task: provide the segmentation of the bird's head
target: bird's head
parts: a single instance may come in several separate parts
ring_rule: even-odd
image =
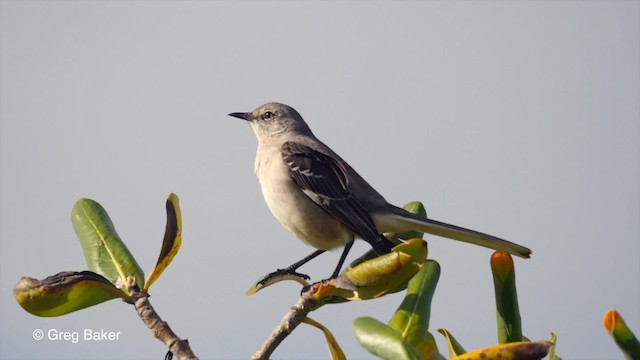
[[[297,111],[288,105],[273,102],[265,104],[248,113],[236,112],[228,115],[248,121],[251,125],[255,133],[259,140],[265,139],[271,137],[275,137],[283,134],[302,135],[312,135],[311,131],[303,119]]]

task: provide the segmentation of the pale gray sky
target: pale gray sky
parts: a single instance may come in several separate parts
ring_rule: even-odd
[[[147,331],[132,307],[115,300],[60,318],[38,318],[23,311],[12,297],[12,287],[22,275],[42,278],[64,270],[82,270],[87,267],[70,222],[70,209],[81,196],[95,199],[107,209],[119,232],[148,275],[155,262],[164,230],[164,200],[171,190],[180,196],[184,220],[183,247],[171,266],[151,289],[151,303],[180,336],[186,337],[200,358],[239,359],[252,355],[298,296],[298,285],[284,283],[247,298],[243,292],[260,276],[297,260],[312,251],[280,227],[263,202],[252,168],[256,142],[248,125],[225,114],[250,110],[268,101],[286,102],[301,112],[318,137],[334,148],[394,204],[422,200],[432,218],[484,231],[532,248],[532,260],[515,260],[524,334],[533,339],[547,339],[551,330],[558,334],[558,352],[566,358],[623,358],[601,325],[607,309],[616,307],[638,335],[640,331],[640,5],[638,1],[486,2],[181,2],[1,1],[0,7],[0,359],[162,358],[166,348]],[[496,343],[495,308],[488,250],[430,236],[430,257],[441,262],[442,274],[432,306],[431,328],[447,327],[468,350]],[[331,329],[350,359],[372,358],[353,338],[352,321],[359,316],[372,316],[386,323],[403,298],[400,294],[373,301],[327,306],[311,316]],[[328,358],[323,336],[319,331],[302,324],[273,355],[282,359]],[[33,330],[81,331],[87,329],[123,332],[118,342],[33,341]],[[326,254],[301,269],[317,280],[330,274],[340,253]],[[368,248],[361,242],[353,249],[352,258]],[[447,350],[439,334],[435,334],[443,354]]]

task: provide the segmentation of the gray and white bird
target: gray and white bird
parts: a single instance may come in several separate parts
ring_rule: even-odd
[[[229,115],[249,122],[258,140],[258,145],[255,162],[255,172],[259,180],[264,198],[269,208],[278,221],[289,231],[304,242],[318,250],[289,267],[270,274],[289,273],[306,276],[295,272],[299,267],[327,250],[346,246],[332,277],[337,276],[356,236],[367,241],[379,255],[388,253],[394,245],[381,234],[388,232],[400,233],[412,230],[423,232],[506,252],[524,258],[530,258],[530,249],[490,235],[418,216],[389,203],[343,159],[316,137],[298,112],[290,106],[278,103],[267,103],[250,112],[236,112]]]

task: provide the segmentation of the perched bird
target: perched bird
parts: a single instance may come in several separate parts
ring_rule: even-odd
[[[280,103],[267,103],[250,112],[236,112],[229,115],[249,122],[258,140],[258,145],[255,162],[255,172],[259,180],[264,198],[272,213],[283,226],[301,240],[317,249],[310,255],[288,267],[274,272],[270,276],[287,273],[308,277],[295,271],[299,267],[327,250],[345,246],[339,262],[331,277],[337,277],[356,236],[367,241],[379,255],[388,253],[394,245],[381,234],[388,232],[399,233],[414,230],[478,245],[512,254],[524,258],[529,258],[532,251],[527,248],[490,235],[418,216],[389,203],[372,187],[345,161],[314,135],[299,113],[291,107]]]

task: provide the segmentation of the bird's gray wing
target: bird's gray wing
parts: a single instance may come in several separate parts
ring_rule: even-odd
[[[281,149],[284,162],[287,166],[292,179],[311,200],[350,229],[373,247],[378,254],[388,253],[394,245],[378,232],[374,223],[368,211],[362,203],[355,198],[349,189],[349,179],[344,166],[331,156],[315,150],[308,146],[297,142],[285,142]]]

